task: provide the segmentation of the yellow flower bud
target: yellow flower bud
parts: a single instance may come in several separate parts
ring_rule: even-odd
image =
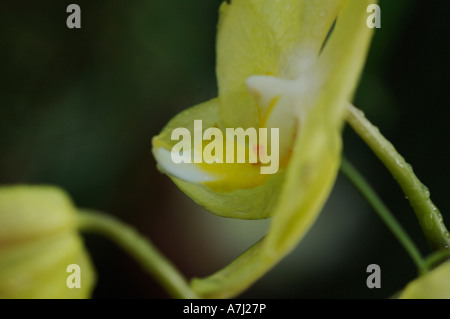
[[[13,186],[9,187],[0,187],[0,298],[18,298],[22,299],[35,298],[41,299],[54,298],[88,298],[91,294],[95,281],[95,274],[88,255],[84,249],[82,239],[76,229],[76,209],[65,192],[55,187],[45,186]]]

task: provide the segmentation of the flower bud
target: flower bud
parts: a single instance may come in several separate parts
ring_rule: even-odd
[[[95,281],[95,274],[88,255],[83,246],[82,239],[76,230],[76,209],[65,192],[55,187],[47,186],[21,186],[0,187],[0,298],[40,299],[61,298],[88,298],[91,294]]]

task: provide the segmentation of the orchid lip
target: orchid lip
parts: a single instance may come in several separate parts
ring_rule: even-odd
[[[174,163],[172,160],[170,151],[162,147],[158,147],[154,152],[154,155],[160,168],[167,173],[176,177],[182,180],[195,183],[200,183],[211,182],[217,180],[213,176],[207,173],[198,166],[192,163]]]

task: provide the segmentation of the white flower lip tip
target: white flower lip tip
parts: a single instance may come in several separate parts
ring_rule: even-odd
[[[181,163],[177,164],[172,160],[171,151],[168,150],[162,147],[158,147],[153,152],[156,160],[161,169],[166,173],[175,177],[182,180],[193,183],[202,183],[211,182],[217,179],[203,170],[197,165],[193,163]]]

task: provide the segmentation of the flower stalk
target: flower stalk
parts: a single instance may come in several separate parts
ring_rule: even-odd
[[[403,246],[417,267],[419,274],[424,274],[426,271],[425,263],[420,252],[403,228],[397,221],[390,211],[380,199],[367,182],[354,167],[344,156],[341,163],[341,171],[346,177],[355,187],[369,204],[375,211]]]
[[[430,198],[430,193],[426,186],[422,184],[413,171],[412,167],[405,160],[397,151],[394,147],[380,132],[378,128],[368,121],[363,112],[352,105],[348,103],[346,119],[348,123],[372,150],[393,176],[400,186],[414,211],[431,249],[434,251],[450,248],[450,234],[445,225],[441,213],[433,203]]]
[[[80,210],[78,214],[78,224],[81,231],[94,233],[102,235],[116,243],[131,255],[147,271],[162,285],[171,296],[176,298],[191,299],[197,298],[196,294],[192,290],[183,276],[168,259],[164,257],[150,241],[139,234],[135,229],[108,215],[90,210]]]

